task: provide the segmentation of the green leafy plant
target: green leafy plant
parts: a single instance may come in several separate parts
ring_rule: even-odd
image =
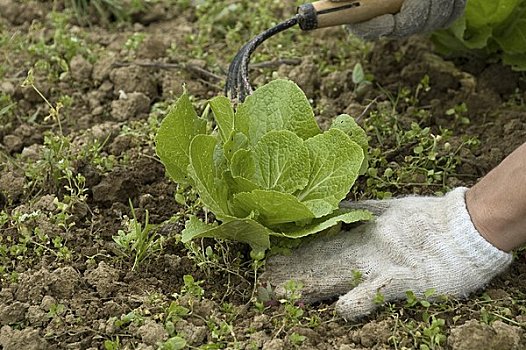
[[[493,1],[479,0],[470,0],[467,4],[464,16],[455,22],[450,29],[437,32],[433,36],[439,50],[445,53],[478,53],[482,55],[498,55],[503,62],[519,70],[526,70],[526,0],[497,0]]]
[[[257,257],[262,257],[262,253],[270,246],[269,236],[299,238],[325,230],[343,222],[347,223],[371,219],[371,214],[367,211],[340,209],[339,202],[344,199],[360,173],[365,171],[367,164],[365,160],[367,141],[365,133],[349,115],[338,116],[329,130],[322,133],[316,123],[312,109],[306,97],[299,87],[290,81],[276,80],[260,88],[234,111],[228,99],[224,97],[215,98],[209,102],[217,127],[207,132],[207,121],[198,117],[187,94],[183,94],[162,123],[156,139],[156,151],[171,177],[180,184],[189,185],[196,189],[203,204],[221,221],[221,225],[206,223],[194,216],[190,217],[182,234],[182,241],[187,242],[194,238],[211,237],[235,240],[248,243]]]

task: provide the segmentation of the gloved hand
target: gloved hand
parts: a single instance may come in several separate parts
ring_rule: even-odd
[[[492,278],[506,269],[512,261],[512,255],[498,249],[483,238],[473,226],[465,204],[465,188],[458,188],[443,197],[411,197],[382,201],[370,201],[341,204],[348,207],[367,209],[378,215],[374,221],[362,224],[348,232],[344,231],[335,236],[316,239],[292,252],[292,256],[275,256],[270,258],[261,280],[275,286],[277,295],[284,295],[283,284],[291,279],[303,283],[302,297],[305,302],[314,302],[340,295],[336,305],[337,312],[346,319],[353,319],[368,314],[378,306],[374,301],[376,294],[381,293],[386,301],[404,299],[407,291],[413,291],[418,297],[433,288],[436,294],[463,297],[485,286]],[[356,270],[362,274],[362,281],[356,281]]]
[[[352,25],[348,27],[352,33],[365,39],[370,40],[386,37],[400,38],[409,36],[413,34],[430,32],[442,28],[446,28],[463,13],[466,4],[466,0],[405,0],[402,6],[400,13],[393,15],[386,15],[380,16],[366,22]]]

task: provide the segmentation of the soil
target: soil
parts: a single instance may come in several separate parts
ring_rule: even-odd
[[[62,99],[61,124],[48,116],[48,106],[33,88],[21,86],[28,72],[42,56],[54,67],[59,64],[38,50],[16,47],[19,37],[31,43],[50,43],[58,30],[50,27],[50,14],[64,5],[56,2],[0,0],[0,20],[1,38],[0,97],[8,96],[12,103],[1,104],[0,241],[0,349],[154,349],[177,334],[186,340],[188,348],[217,349],[426,349],[487,349],[526,349],[526,257],[521,249],[507,272],[492,281],[486,290],[461,301],[452,300],[427,308],[405,308],[403,302],[388,305],[360,322],[346,322],[334,314],[333,304],[299,305],[304,314],[297,321],[288,319],[283,305],[269,306],[262,313],[252,299],[255,275],[245,245],[207,240],[184,246],[179,240],[187,211],[214,219],[197,205],[191,191],[184,192],[165,176],[164,168],[155,155],[153,134],[172,101],[183,91],[183,83],[202,111],[205,100],[222,93],[222,80],[231,56],[221,51],[221,46],[211,46],[207,55],[216,57],[214,63],[191,55],[189,35],[198,34],[198,17],[194,6],[179,7],[159,2],[123,23],[106,23],[93,15],[89,26],[68,18],[67,32],[84,38],[94,51],[80,49],[66,62],[68,67],[57,76],[45,70],[35,69],[35,86],[53,105]],[[336,54],[346,42],[346,33],[338,28],[313,33],[311,47],[293,65],[279,64],[252,71],[252,80],[259,85],[280,75],[297,82],[314,104],[321,125],[327,125],[334,116],[345,112],[365,120],[404,88],[415,91],[427,75],[430,88],[420,93],[416,105],[401,99],[395,107],[401,126],[422,122],[414,112],[417,107],[428,111],[427,126],[437,131],[447,127],[452,133],[450,144],[461,144],[467,136],[479,138],[480,146],[463,150],[461,163],[450,185],[470,186],[526,140],[525,80],[523,74],[502,65],[469,59],[448,59],[434,54],[431,43],[425,38],[378,42],[366,55],[363,69],[374,77],[373,83],[361,92],[355,90],[351,75],[356,59],[349,53],[349,64],[338,63],[338,70],[320,69],[314,47],[327,47],[324,59],[341,60]],[[133,259],[123,254],[113,239],[135,214],[139,222],[149,221],[164,240],[161,248],[132,270]],[[447,338],[437,343],[426,343],[425,314],[430,312],[446,321],[439,331]],[[72,185],[59,169],[63,159],[69,159],[70,180],[79,174],[85,179],[83,196],[70,203]],[[415,184],[398,187],[394,194],[434,193],[434,189]],[[191,294],[183,281],[184,275],[192,275],[205,292],[203,296]],[[464,103],[469,123],[460,123],[448,111]],[[64,135],[69,144],[50,154],[52,135]],[[123,49],[135,32],[145,36],[136,50]],[[187,315],[174,317],[170,305],[188,308]],[[395,161],[411,153],[411,149],[399,149]],[[176,197],[182,193],[188,200],[185,206]],[[176,62],[170,48],[176,47]]]

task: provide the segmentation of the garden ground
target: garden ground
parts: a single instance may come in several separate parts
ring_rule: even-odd
[[[169,181],[155,154],[153,138],[161,120],[185,86],[199,110],[206,114],[206,100],[222,93],[226,67],[241,44],[276,21],[291,16],[295,5],[274,1],[132,1],[122,9],[111,7],[112,1],[91,1],[109,7],[106,14],[93,8],[72,10],[71,4],[83,1],[29,1],[0,0],[0,167],[0,347],[4,349],[339,349],[526,349],[526,256],[519,249],[511,268],[482,291],[464,302],[440,297],[431,303],[408,294],[408,300],[385,305],[367,319],[346,323],[334,313],[333,302],[303,306],[294,290],[288,298],[268,305],[257,301],[255,282],[265,266],[254,266],[244,245],[210,240],[180,243],[180,233],[189,214],[213,219],[199,204],[194,192]],[[250,76],[256,86],[281,76],[297,82],[311,101],[322,127],[341,112],[355,116],[370,136],[370,169],[348,196],[352,200],[397,196],[409,193],[439,195],[456,186],[470,186],[526,139],[525,76],[490,60],[444,58],[435,54],[427,37],[365,44],[339,28],[307,33],[292,30],[267,42],[255,56]]]

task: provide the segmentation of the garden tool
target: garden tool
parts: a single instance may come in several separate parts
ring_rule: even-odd
[[[263,43],[267,39],[283,31],[298,25],[302,30],[307,31],[323,28],[348,24],[360,23],[385,14],[394,14],[399,12],[404,0],[322,0],[299,6],[295,16],[269,29],[258,35],[241,48],[234,58],[229,67],[226,85],[226,94],[232,99],[241,102],[253,91],[248,78],[249,62],[251,56],[255,49]]]

